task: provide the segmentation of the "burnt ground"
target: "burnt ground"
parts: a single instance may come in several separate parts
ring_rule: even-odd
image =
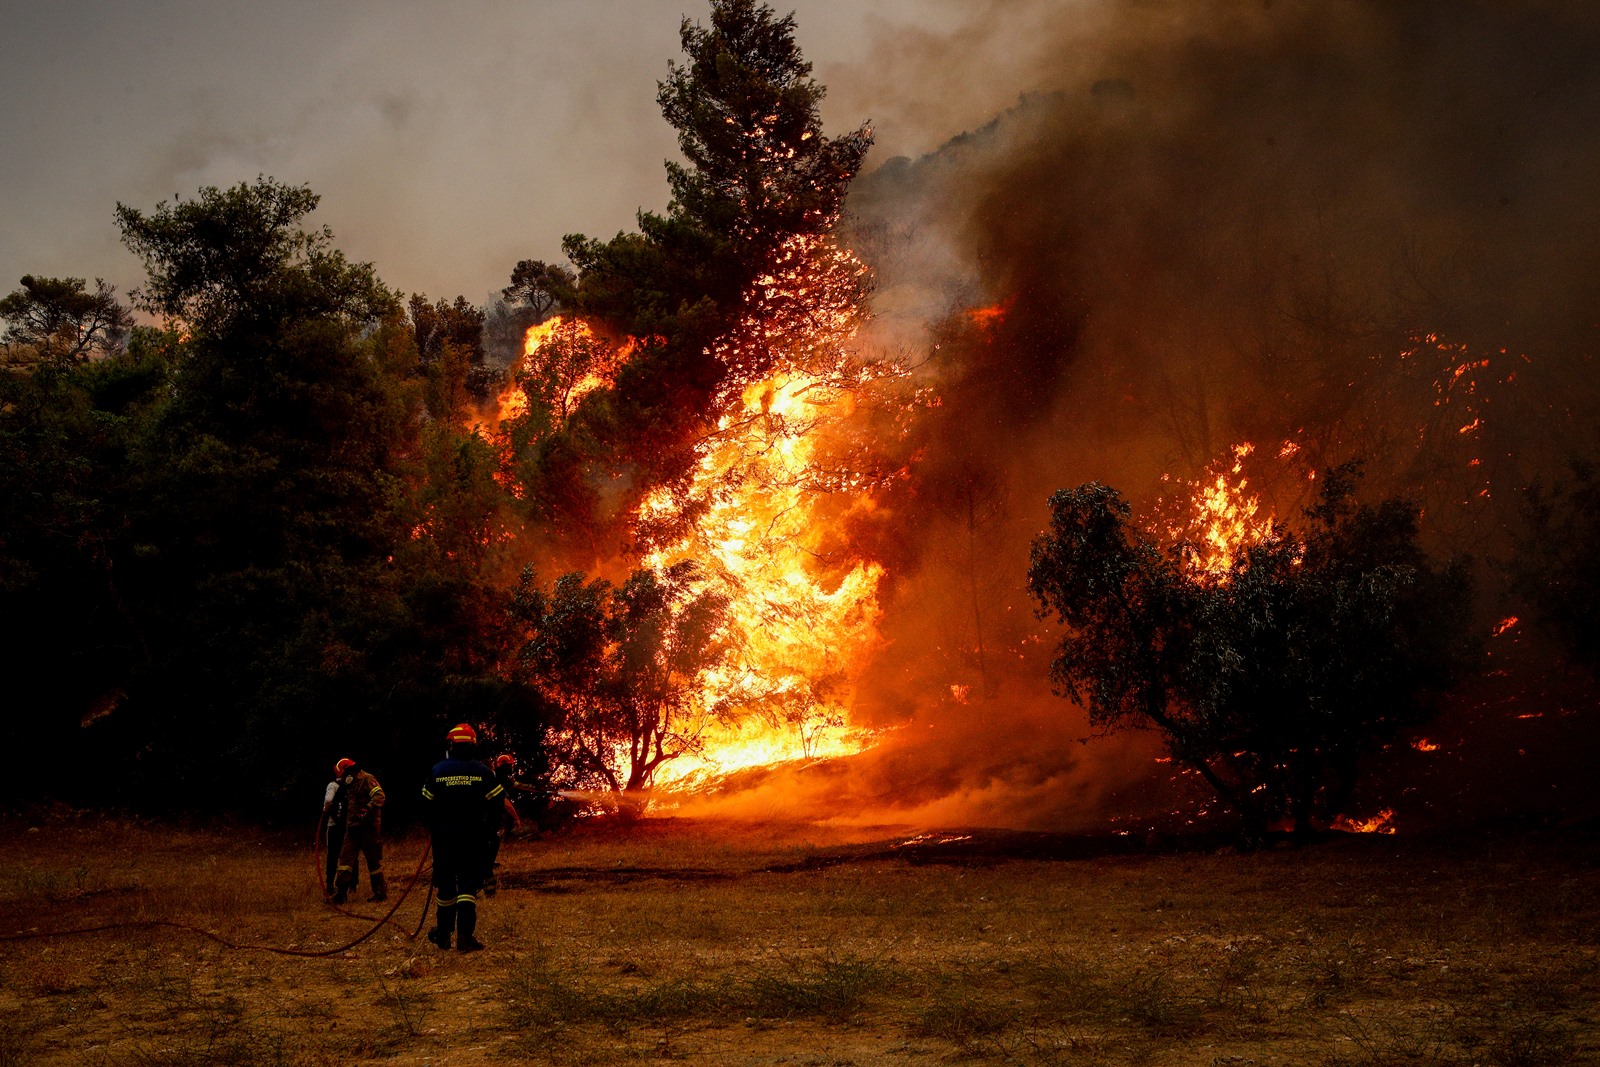
[[[856,1064],[956,1062],[1072,1064],[1553,1064],[1600,1062],[1600,838],[1594,823],[1488,825],[1423,835],[1334,835],[1306,845],[1241,854],[1212,838],[804,826],[651,819],[623,828],[596,823],[506,846],[499,894],[482,902],[485,953],[444,953],[417,937],[425,886],[406,887],[425,856],[420,838],[390,841],[387,863],[398,906],[387,924],[368,903],[337,912],[320,901],[308,843],[260,831],[192,829],[65,812],[1,820],[0,1064],[617,1063],[659,1058],[709,1064]]]

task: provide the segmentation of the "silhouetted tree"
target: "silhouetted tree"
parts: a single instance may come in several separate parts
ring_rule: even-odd
[[[126,353],[5,378],[6,402],[0,405],[0,450],[19,461],[0,476],[0,609],[30,625],[30,639],[7,664],[26,697],[18,717],[36,714],[52,738],[100,768],[77,783],[147,807],[207,805],[266,812],[312,788],[340,750],[386,772],[403,809],[419,746],[437,747],[436,729],[490,689],[499,703],[527,703],[532,693],[496,673],[512,646],[505,599],[483,576],[495,563],[503,496],[493,478],[498,459],[481,438],[420,417],[427,383],[415,325],[368,265],[347,262],[326,231],[301,227],[318,200],[310,191],[264,179],[144,211],[118,205],[118,224],[149,270],[139,301],[171,326],[136,331]],[[427,306],[444,324],[424,331],[423,344],[446,352],[470,331],[475,310],[460,302]]]
[[[537,260],[522,260],[517,263],[510,276],[510,284],[502,290],[502,298],[511,305],[525,309],[529,317],[528,325],[538,322],[567,306],[573,298],[577,279],[573,271],[566,267]]]
[[[129,310],[116,300],[114,288],[97,278],[94,292],[87,291],[84,279],[27,276],[20,280],[21,288],[0,299],[0,319],[6,326],[0,341],[10,362],[59,361],[68,362],[103,356],[121,349],[133,322]]]
[[[1281,527],[1242,554],[1227,577],[1216,581],[1187,570],[1180,546],[1164,548],[1130,524],[1128,506],[1114,490],[1093,483],[1055,493],[1051,500],[1051,527],[1033,545],[1028,580],[1042,617],[1053,616],[1066,626],[1051,671],[1059,693],[1087,706],[1092,724],[1106,728],[1147,725],[1162,730],[1173,756],[1200,774],[1255,835],[1277,818],[1290,817],[1302,831],[1338,815],[1356,780],[1359,757],[1434,715],[1437,697],[1469,671],[1477,649],[1469,629],[1471,589],[1464,560],[1436,567],[1417,544],[1417,509],[1393,499],[1372,507],[1355,503],[1351,468],[1328,471],[1320,502],[1306,512],[1306,530],[1299,536]]]
[[[622,797],[647,789],[660,765],[692,749],[708,710],[694,706],[695,687],[701,676],[719,662],[723,652],[718,636],[725,603],[715,595],[698,590],[697,566],[688,561],[663,570],[637,569],[620,588],[600,579],[588,582],[577,572],[563,575],[547,593],[531,570],[525,571],[512,611],[528,636],[518,655],[518,672],[561,712],[549,742],[578,785],[597,785]]]
[[[429,413],[438,420],[461,421],[469,405],[481,406],[495,391],[501,375],[485,367],[483,335],[486,314],[459,295],[453,302],[441,299],[431,304],[419,293],[408,300],[407,308],[412,326],[419,365],[427,383],[425,396]]]

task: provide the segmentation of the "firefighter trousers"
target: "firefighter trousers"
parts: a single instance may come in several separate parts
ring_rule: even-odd
[[[383,900],[386,896],[386,883],[382,868],[381,827],[375,819],[364,822],[347,826],[339,854],[335,882],[335,897],[340,899],[357,885],[359,857],[365,857],[374,900]]]

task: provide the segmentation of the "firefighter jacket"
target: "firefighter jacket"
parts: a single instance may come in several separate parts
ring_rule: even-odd
[[[376,824],[379,820],[379,813],[385,801],[385,793],[377,779],[363,770],[359,770],[348,778],[345,788],[345,797],[347,805],[347,825],[353,828],[371,823]]]
[[[434,766],[422,789],[425,813],[430,830],[435,834],[479,834],[495,825],[504,808],[504,790],[488,767],[479,761],[448,757]]]

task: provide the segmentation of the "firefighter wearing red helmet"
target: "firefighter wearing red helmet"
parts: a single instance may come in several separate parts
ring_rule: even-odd
[[[489,854],[483,890],[486,896],[496,895],[498,885],[497,873],[499,852],[503,839],[521,828],[521,818],[513,803],[515,793],[529,791],[529,787],[515,781],[516,767],[515,757],[506,752],[496,757],[491,765],[496,779],[503,791],[503,811],[491,828],[488,842]]]
[[[382,870],[381,811],[385,801],[384,789],[375,777],[359,767],[355,760],[346,758],[338,761],[335,768],[335,778],[342,783],[346,806],[346,826],[335,875],[333,903],[344,904],[358,880],[358,857],[365,856],[372,889],[371,901],[381,902],[386,899],[386,881]]]
[[[440,948],[449,949],[454,934],[458,951],[471,952],[484,947],[475,935],[477,918],[476,896],[488,863],[486,843],[491,828],[503,809],[503,791],[490,768],[477,759],[477,731],[463,722],[447,733],[448,755],[433,767],[421,791],[431,838],[433,857],[433,883],[437,896],[436,926],[426,936]]]

